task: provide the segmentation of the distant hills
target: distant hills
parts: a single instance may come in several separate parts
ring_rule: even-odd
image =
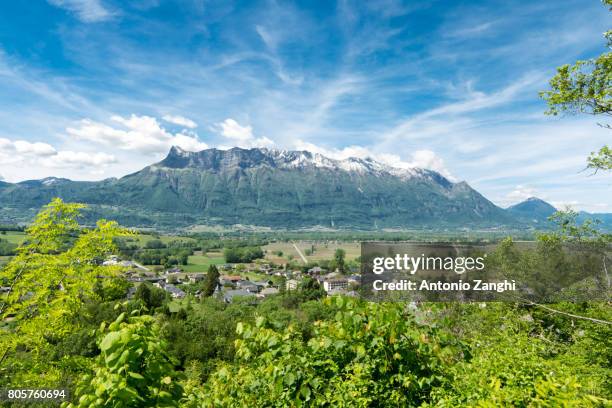
[[[528,222],[541,223],[549,222],[546,219],[558,210],[557,209],[545,201],[535,197],[531,197],[526,200],[517,204],[510,206],[507,210],[518,218],[520,218]]]
[[[405,169],[395,168],[371,159],[350,158],[345,160],[335,160],[312,152],[235,148],[227,150],[209,149],[198,152],[188,152],[173,146],[165,159],[127,176],[94,182],[73,181],[57,178],[10,183],[0,182],[0,222],[27,222],[40,207],[56,196],[68,201],[88,203],[87,220],[103,217],[113,219],[130,226],[183,227],[196,224],[229,226],[239,224],[291,229],[317,227],[373,229],[392,228],[455,228],[528,227],[546,222],[546,218],[555,209],[542,200],[530,199],[505,210],[495,205],[464,182],[453,183],[435,171],[417,168]]]

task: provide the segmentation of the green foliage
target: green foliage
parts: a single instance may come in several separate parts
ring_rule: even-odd
[[[345,261],[346,251],[343,249],[339,248],[335,250],[334,257],[330,265],[331,269],[335,270],[337,268],[340,273],[344,273],[345,271]]]
[[[128,283],[120,276],[122,268],[100,266],[100,261],[117,250],[115,242],[128,243],[127,232],[113,223],[100,221],[94,229],[81,229],[76,222],[80,206],[53,200],[28,231],[27,238],[0,276],[13,289],[1,302],[0,377],[2,387],[39,388],[68,387],[75,391],[71,407],[212,406],[242,407],[331,406],[347,407],[476,406],[574,407],[607,406],[612,395],[612,333],[610,327],[580,317],[612,321],[612,309],[608,303],[557,303],[547,310],[532,304],[419,304],[416,308],[402,303],[370,303],[342,297],[326,298],[317,282],[306,277],[298,288],[255,304],[250,300],[226,304],[210,296],[199,302],[173,302],[171,314],[166,293],[146,283],[138,286],[134,301],[115,307],[124,298]],[[562,212],[551,217],[559,230],[538,236],[538,245],[531,250],[522,250],[510,239],[503,241],[491,256],[491,265],[506,273],[536,275],[545,290],[576,269],[575,259],[562,250],[567,246],[589,249],[600,263],[611,237],[598,231],[596,222],[578,223],[578,213]],[[228,247],[242,250],[251,246],[235,242]],[[211,267],[209,279],[219,274]],[[141,315],[143,304],[150,315]]]
[[[145,243],[145,248],[150,249],[157,249],[166,248],[166,245],[159,239],[152,239],[154,240],[150,240]]]
[[[239,338],[236,342],[237,365],[223,365],[205,385],[201,406],[263,406],[270,407],[299,406],[336,406],[340,407],[371,406],[416,406],[428,400],[432,390],[443,381],[446,368],[461,352],[461,348],[451,344],[446,336],[431,328],[418,325],[400,304],[386,304],[364,303],[340,297],[329,300],[339,309],[334,319],[316,324],[313,337],[305,342],[293,325],[278,331],[270,328],[263,317],[258,318],[255,325],[240,324],[236,327]]]
[[[597,172],[597,170],[612,170],[612,149],[606,145],[602,147],[599,151],[591,153],[587,160],[587,168],[591,169]]]
[[[593,60],[577,62],[573,65],[563,65],[557,69],[557,73],[550,81],[551,90],[542,92],[541,97],[548,102],[549,108],[546,114],[557,115],[564,112],[573,114],[580,113],[587,113],[596,115],[612,113],[612,53],[607,52]]]
[[[7,240],[1,239],[0,240],[0,256],[7,256],[14,255],[17,248],[17,245],[9,242]]]
[[[75,391],[78,403],[66,405],[69,407],[179,407],[178,402],[184,392],[179,382],[181,375],[175,371],[173,362],[166,352],[165,343],[159,339],[159,328],[154,318],[150,316],[135,316],[127,317],[123,312],[115,321],[108,326],[108,331],[101,339],[99,346],[101,353],[94,364],[94,375],[84,375]],[[104,323],[99,331],[105,331]]]
[[[134,294],[134,298],[142,301],[145,307],[150,311],[154,310],[159,307],[163,306],[169,298],[167,292],[162,289],[158,288],[147,282],[143,282],[143,283],[139,285]]]
[[[252,320],[255,309],[250,304],[237,301],[227,304],[212,297],[202,299],[202,303],[194,304],[192,310],[182,316],[177,313],[161,317],[162,337],[167,341],[171,355],[179,361],[183,367],[187,367],[190,361],[199,361],[201,365],[201,373],[202,379],[211,372],[218,361],[232,361],[234,354],[235,327],[240,322],[248,322]]]
[[[193,254],[192,248],[172,247],[168,248],[150,249],[140,249],[133,251],[122,251],[122,253],[127,255],[129,258],[146,265],[162,265],[168,268],[174,265],[186,265],[188,262],[188,257]]]
[[[607,361],[602,361],[601,357],[585,365],[585,359],[593,358],[604,349],[609,349],[610,339],[593,351],[587,346],[591,341],[584,338],[585,329],[611,332],[604,327],[593,327],[592,323],[573,322],[570,326],[564,323],[568,320],[562,316],[554,317],[559,320],[553,324],[549,316],[543,321],[537,310],[512,305],[490,303],[479,305],[449,305],[443,308],[441,316],[446,315],[446,320],[438,319],[442,324],[449,325],[457,336],[468,344],[471,357],[449,367],[447,380],[442,387],[436,388],[432,401],[428,406],[450,407],[463,406],[486,407],[511,406],[558,407],[578,407],[605,406],[605,395],[610,392],[605,390]],[[557,335],[561,327],[559,323],[576,335],[572,340],[562,341]],[[603,354],[609,356],[610,351]]]
[[[63,367],[74,362],[48,360],[48,354],[53,346],[80,328],[74,324],[85,303],[92,299],[100,299],[102,290],[111,298],[125,283],[114,280],[121,268],[101,267],[99,261],[116,250],[113,240],[117,236],[129,234],[115,223],[101,220],[94,229],[80,229],[77,218],[82,205],[65,203],[56,198],[41,211],[27,231],[27,241],[19,247],[16,255],[0,272],[0,279],[11,287],[10,292],[4,296],[0,305],[0,319],[10,318],[11,322],[0,337],[0,355],[3,362],[1,374],[3,383],[17,385],[21,387],[39,385],[49,386],[61,380]],[[105,276],[112,280],[100,285],[98,276]]]
[[[204,284],[202,295],[206,297],[209,297],[213,295],[215,290],[219,284],[219,278],[220,274],[216,265],[210,265],[208,270]]]
[[[247,263],[251,262],[256,259],[263,258],[264,254],[260,247],[226,247],[224,251],[224,256],[227,263]]]
[[[540,96],[548,103],[549,110],[545,113],[556,116],[561,113],[567,113],[571,114],[584,113],[595,115],[612,115],[612,52],[607,52],[594,59],[583,61],[578,61],[573,65],[567,64],[557,68],[557,73],[550,81],[551,90],[541,92]],[[598,152],[594,152],[589,155],[587,168],[595,170],[612,170],[612,154],[608,146],[604,146]],[[604,35],[608,42],[607,47],[612,49],[612,31],[607,31]],[[610,6],[609,0],[603,0],[604,4]],[[610,124],[602,124],[605,128],[610,128]]]
[[[537,236],[539,241],[553,240],[561,242],[576,242],[586,244],[593,244],[601,247],[612,241],[612,234],[604,233],[597,228],[598,221],[589,219],[585,220],[582,224],[578,224],[578,212],[571,210],[559,211],[553,214],[549,219],[557,226],[557,230],[546,233],[541,233]]]

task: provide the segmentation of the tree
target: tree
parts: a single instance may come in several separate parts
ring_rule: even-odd
[[[166,245],[159,239],[154,239],[147,241],[145,244],[145,248],[150,249],[157,249],[166,248]]]
[[[548,104],[547,114],[556,116],[561,113],[576,114],[582,113],[607,116],[612,115],[612,52],[607,52],[594,59],[577,61],[574,65],[565,64],[557,69],[557,73],[550,81],[551,90],[541,92],[540,95]],[[592,152],[587,161],[587,167],[595,171],[602,170],[612,170],[612,151],[608,146],[604,146],[597,152]],[[612,29],[603,34],[607,40],[608,49],[612,48]],[[612,9],[612,0],[603,0],[603,3]],[[601,124],[601,126],[611,129],[610,124]]]
[[[144,282],[138,286],[134,295],[135,299],[141,300],[148,310],[154,309],[163,305],[167,297],[167,292],[152,285],[148,282]]]
[[[340,271],[338,272],[344,273],[345,271],[345,257],[346,253],[344,249],[339,248],[335,250],[334,257],[334,266]]]
[[[209,297],[213,295],[215,290],[219,284],[219,277],[220,275],[217,266],[213,264],[209,266],[205,281],[204,283],[203,294],[205,297]]]
[[[116,252],[115,237],[130,234],[115,223],[102,220],[92,229],[82,229],[76,220],[83,205],[66,203],[59,199],[54,199],[39,212],[32,224],[26,231],[28,239],[17,249],[17,254],[0,272],[0,281],[8,282],[10,289],[0,303],[0,321],[11,315],[13,322],[0,336],[0,364],[3,368],[2,381],[4,385],[30,384],[44,386],[59,385],[64,378],[63,367],[72,363],[66,361],[60,364],[49,357],[49,350],[80,327],[74,326],[86,302],[100,298],[100,288],[112,283],[112,278],[119,275],[123,268],[99,266],[99,258]],[[99,285],[99,276],[111,277]]]

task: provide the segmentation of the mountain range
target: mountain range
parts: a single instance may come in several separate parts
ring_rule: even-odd
[[[417,168],[401,169],[369,159],[352,158],[336,160],[317,153],[256,148],[250,149],[234,148],[227,150],[209,149],[198,152],[189,152],[173,146],[163,160],[119,179],[113,178],[91,182],[52,178],[11,183],[0,182],[0,222],[27,222],[44,205],[54,197],[59,197],[66,201],[88,203],[87,219],[108,218],[129,226],[185,227],[191,225],[249,225],[291,229],[317,227],[373,229],[393,228],[529,227],[534,224],[546,222],[546,217],[555,211],[553,207],[541,200],[533,199],[506,209],[498,207],[464,182],[452,182],[435,171]]]

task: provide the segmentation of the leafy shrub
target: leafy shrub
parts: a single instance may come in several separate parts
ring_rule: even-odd
[[[123,312],[108,328],[108,333],[104,335],[99,344],[101,352],[94,364],[94,374],[88,374],[83,377],[76,390],[78,402],[74,404],[66,404],[67,408],[82,407],[176,407],[184,391],[178,380],[182,377],[175,371],[173,362],[166,352],[165,343],[160,340],[159,328],[154,318],[150,316],[127,317]],[[103,324],[101,331],[105,328]]]
[[[461,347],[436,330],[418,325],[402,305],[367,303],[339,297],[324,302],[334,302],[338,310],[334,319],[316,323],[313,338],[305,342],[293,325],[279,331],[269,328],[263,316],[258,318],[255,325],[239,324],[237,330],[239,338],[236,342],[237,364],[224,364],[205,385],[200,402],[201,406],[268,406],[273,407],[296,406],[337,406],[341,407],[398,406],[416,406],[429,400],[432,389],[444,381],[446,368],[461,352]]]

